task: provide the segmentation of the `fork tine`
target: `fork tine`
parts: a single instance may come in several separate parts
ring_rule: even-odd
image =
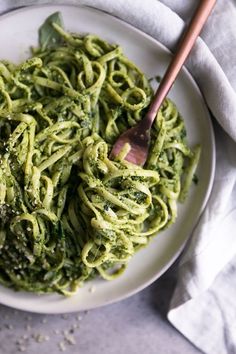
[[[148,155],[149,142],[150,138],[150,131],[143,129],[143,124],[138,124],[138,125],[128,130],[122,134],[118,139],[114,145],[109,158],[113,158],[117,157],[124,146],[127,142],[130,146],[130,150],[124,158],[128,161],[134,164],[142,166],[144,165]]]

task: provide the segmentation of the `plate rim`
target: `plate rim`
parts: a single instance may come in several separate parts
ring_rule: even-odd
[[[199,208],[195,221],[192,226],[189,234],[170,260],[153,276],[147,281],[138,286],[135,286],[134,289],[110,299],[106,299],[102,304],[93,305],[84,307],[84,310],[88,310],[106,306],[107,305],[115,303],[125,299],[143,290],[163,275],[174,263],[179,257],[183,251],[186,245],[190,240],[194,229],[198,223],[210,197],[212,190],[215,176],[216,158],[216,147],[214,130],[210,112],[205,99],[198,85],[189,71],[184,65],[180,71],[183,71],[191,83],[203,104],[205,113],[205,119],[207,120],[210,132],[209,136],[212,155],[211,161],[211,171],[207,186],[207,190],[201,203],[201,208]],[[4,21],[5,18],[13,16],[18,13],[30,11],[31,9],[44,8],[58,8],[58,12],[62,8],[77,8],[87,9],[90,11],[99,13],[112,19],[129,28],[151,41],[169,55],[173,55],[169,49],[155,38],[138,28],[115,15],[93,6],[82,4],[74,5],[76,4],[48,4],[22,6],[8,10],[0,15],[0,22]],[[59,314],[76,312],[81,310],[76,308],[69,310],[64,310],[60,308],[58,310],[46,311],[35,308],[18,305],[15,299],[16,303],[12,304],[12,301],[2,301],[1,296],[0,297],[0,304],[20,310],[44,314]],[[9,289],[1,285],[0,286],[0,295],[1,293],[1,288]],[[39,295],[35,294],[33,295],[37,296]]]

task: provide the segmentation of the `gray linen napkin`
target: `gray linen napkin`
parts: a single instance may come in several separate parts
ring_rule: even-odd
[[[210,18],[187,63],[188,68],[195,78],[213,115],[217,120],[219,124],[215,124],[217,156],[215,180],[211,196],[180,262],[177,286],[173,296],[168,315],[169,320],[190,340],[207,354],[215,354],[236,353],[236,333],[235,329],[236,322],[233,309],[236,305],[235,295],[236,275],[236,259],[235,255],[236,245],[236,143],[236,17],[236,5],[234,0],[219,0]],[[135,0],[75,0],[69,2],[75,4],[84,4],[98,8],[121,18],[154,37],[170,49],[174,49],[184,27],[184,20],[188,21],[197,3],[193,0],[183,0],[179,1],[169,0]],[[17,6],[48,3],[64,3],[67,1],[24,1],[2,0],[0,4],[0,11],[6,11]]]

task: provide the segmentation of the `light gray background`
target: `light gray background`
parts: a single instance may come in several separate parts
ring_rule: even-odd
[[[33,354],[46,353],[55,354],[59,353],[78,354],[197,354],[201,353],[168,323],[165,316],[169,301],[169,296],[174,285],[173,272],[169,271],[152,285],[141,292],[129,298],[118,303],[90,311],[65,315],[39,315],[16,310],[0,305],[0,354],[13,354],[22,352]],[[68,343],[75,341],[75,345]]]

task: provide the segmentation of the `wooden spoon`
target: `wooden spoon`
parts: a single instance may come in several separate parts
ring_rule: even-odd
[[[115,158],[121,151],[126,144],[129,149],[129,151],[125,157],[126,160],[135,164],[143,166],[147,160],[150,138],[150,130],[159,109],[163,101],[167,95],[192,48],[201,30],[216,2],[216,0],[202,0],[193,17],[186,32],[183,37],[178,49],[169,65],[165,74],[155,94],[152,102],[146,115],[135,127],[131,128],[122,134],[120,136],[114,145],[110,155],[111,158]]]

